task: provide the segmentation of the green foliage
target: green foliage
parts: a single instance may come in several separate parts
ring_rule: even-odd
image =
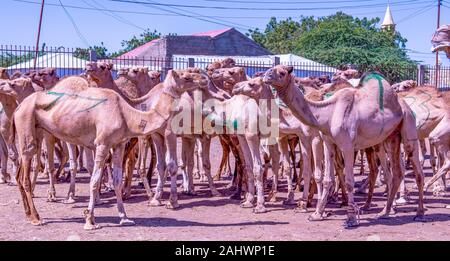
[[[269,22],[264,32],[257,30],[250,31],[249,35],[259,44],[275,53],[293,53],[330,66],[340,68],[348,64],[357,65],[361,71],[372,70],[377,70],[383,73],[393,82],[408,76],[398,68],[407,68],[408,74],[410,69],[416,66],[416,62],[410,59],[407,54],[405,48],[407,40],[397,32],[381,30],[377,25],[381,19],[356,18],[341,12],[332,15],[318,18],[311,17],[303,17],[297,22],[290,19],[278,21],[273,17]]]
[[[102,41],[100,46],[94,46],[87,48],[76,48],[75,53],[74,51],[74,56],[81,59],[88,60],[89,60],[89,53],[91,50],[95,52],[96,54],[97,59],[103,59],[108,57],[108,51],[106,47],[104,45]]]
[[[138,47],[142,45],[155,39],[157,39],[161,37],[161,33],[157,32],[156,30],[152,31],[149,29],[147,29],[137,37],[138,36],[134,36],[129,40],[123,40],[121,43],[122,49],[110,55],[113,57],[116,57],[121,55]]]

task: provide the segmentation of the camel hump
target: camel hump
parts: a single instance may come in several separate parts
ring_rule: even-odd
[[[377,80],[381,83],[383,80],[387,82],[387,81],[383,75],[379,72],[373,71],[369,72],[364,73],[360,80],[360,82],[359,87],[360,87],[369,81],[373,79]]]

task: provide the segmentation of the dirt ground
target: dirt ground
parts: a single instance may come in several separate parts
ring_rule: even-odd
[[[211,197],[207,183],[196,181],[197,196],[187,196],[179,193],[179,201],[181,208],[177,210],[170,210],[163,207],[149,207],[143,189],[139,188],[136,181],[133,182],[133,196],[124,202],[128,216],[137,223],[132,227],[119,227],[115,198],[113,193],[103,193],[101,197],[105,204],[96,207],[96,220],[103,228],[93,231],[83,231],[84,220],[81,213],[87,207],[89,175],[81,172],[77,178],[77,203],[68,205],[62,203],[68,190],[68,183],[58,183],[56,187],[58,202],[52,203],[46,202],[47,180],[38,180],[35,202],[40,215],[44,222],[42,226],[33,226],[26,222],[17,186],[0,185],[0,240],[166,240],[350,240],[450,240],[450,209],[444,208],[450,201],[448,197],[433,198],[431,193],[426,193],[426,216],[429,222],[423,223],[414,222],[417,194],[411,193],[412,200],[409,204],[398,207],[397,213],[387,220],[376,220],[375,215],[383,208],[385,199],[382,195],[382,189],[378,187],[374,199],[375,207],[360,216],[360,226],[355,229],[344,229],[345,211],[336,204],[330,204],[326,207],[334,212],[327,220],[319,222],[311,222],[307,220],[309,213],[295,213],[292,206],[286,206],[281,203],[286,197],[286,180],[282,179],[277,202],[266,204],[269,211],[263,214],[254,214],[251,209],[243,209],[239,207],[239,201],[228,199],[231,194],[226,187],[230,180],[224,180],[215,183],[223,196],[219,197]],[[214,138],[212,148],[212,156],[213,174],[217,169],[222,154],[218,140]],[[407,176],[407,186],[411,191],[414,181],[410,169]],[[355,195],[359,205],[363,204],[365,195]],[[163,199],[168,200],[169,188],[166,183]],[[430,177],[432,170],[425,168],[426,176]],[[363,177],[358,174],[355,179],[360,182]],[[296,199],[301,195],[296,191]],[[152,186],[156,183],[153,179]]]

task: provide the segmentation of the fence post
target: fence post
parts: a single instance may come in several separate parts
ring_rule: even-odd
[[[89,50],[89,61],[94,62],[98,61],[97,60],[97,55],[95,50]]]
[[[280,64],[280,57],[276,56],[275,56],[273,61],[273,65],[275,66]]]
[[[188,67],[193,67],[191,68],[195,67],[195,59],[193,58],[188,58]]]
[[[425,81],[425,66],[423,65],[418,65],[418,70],[417,77],[418,75],[417,82],[419,86],[424,85]]]

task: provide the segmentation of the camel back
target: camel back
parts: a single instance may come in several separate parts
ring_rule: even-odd
[[[358,87],[359,88],[363,87],[367,82],[374,79],[375,81],[376,79],[378,83],[379,95],[378,94],[379,107],[380,111],[383,112],[384,110],[384,93],[383,80],[387,82],[387,81],[381,73],[377,72],[366,72],[361,78],[360,83]]]

